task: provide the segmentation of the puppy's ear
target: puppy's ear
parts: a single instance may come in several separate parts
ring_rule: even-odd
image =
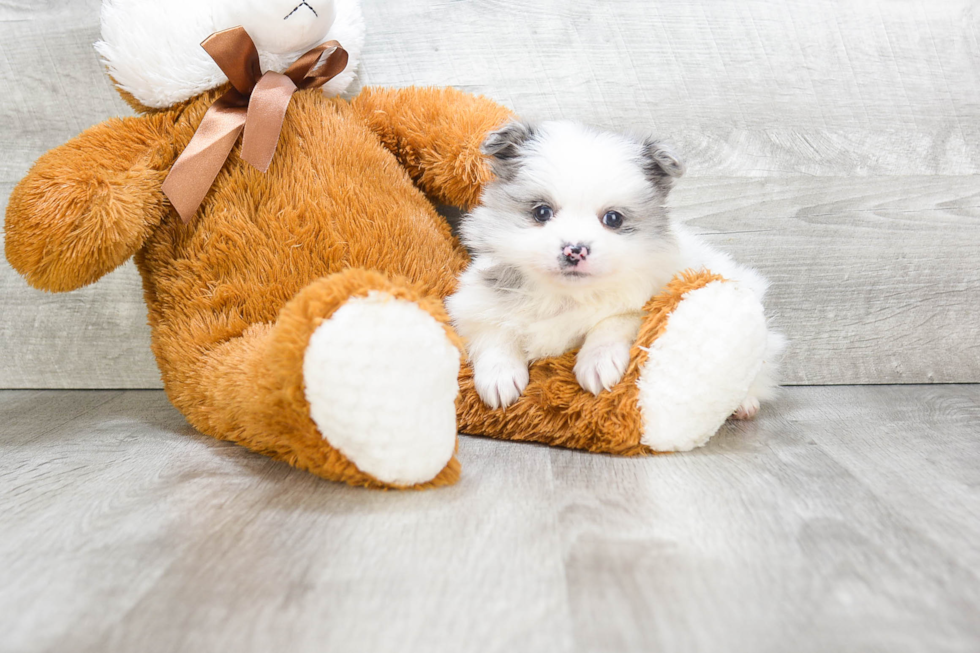
[[[530,125],[522,121],[515,120],[488,134],[481,147],[481,151],[490,157],[493,170],[497,177],[504,179],[512,179],[518,168],[521,153],[526,144],[535,137],[535,129]]]
[[[644,171],[651,182],[655,184],[666,192],[670,189],[673,183],[673,179],[682,176],[686,170],[685,166],[669,146],[659,141],[649,138],[643,142],[642,147]]]

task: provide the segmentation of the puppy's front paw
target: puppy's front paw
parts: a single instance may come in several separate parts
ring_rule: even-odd
[[[474,384],[479,395],[484,402],[493,409],[505,408],[517,401],[529,382],[529,373],[527,363],[500,352],[488,351],[474,361]]]
[[[581,387],[597,396],[604,389],[609,390],[621,380],[626,370],[630,360],[630,342],[610,342],[590,347],[586,345],[578,353],[574,370],[577,380]]]

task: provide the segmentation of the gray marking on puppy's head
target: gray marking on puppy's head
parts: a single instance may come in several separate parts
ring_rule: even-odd
[[[526,284],[526,280],[522,272],[515,267],[503,264],[498,264],[481,272],[481,280],[496,292],[509,293],[519,292]]]
[[[672,187],[674,179],[683,175],[687,168],[669,146],[660,141],[648,137],[643,142],[641,147],[644,171],[649,180],[666,194]]]
[[[524,121],[514,120],[487,135],[481,147],[481,151],[490,157],[491,167],[498,178],[505,180],[510,180],[514,178],[519,168],[522,151],[529,141],[534,139],[536,133],[534,127]]]

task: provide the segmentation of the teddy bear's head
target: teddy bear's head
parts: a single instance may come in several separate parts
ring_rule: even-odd
[[[335,95],[343,92],[353,81],[364,37],[364,27],[359,0],[103,0],[101,19],[101,41],[95,45],[117,87],[145,108],[160,109],[172,106],[227,83],[226,77],[200,44],[213,33],[238,26],[243,26],[257,47],[263,71],[283,72],[307,50],[328,40],[338,40],[348,53],[349,62],[346,70],[324,86],[324,92]]]

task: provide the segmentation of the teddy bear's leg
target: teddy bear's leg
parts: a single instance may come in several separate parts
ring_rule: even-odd
[[[254,326],[239,337],[226,341],[192,364],[205,370],[188,388],[167,384],[175,403],[200,430],[282,460],[327,479],[373,487],[422,487],[449,484],[457,480],[455,403],[460,356],[459,343],[438,300],[421,296],[415,289],[370,271],[348,270],[311,283],[283,308],[275,324]]]
[[[666,290],[648,303],[647,312],[622,381],[596,396],[582,389],[575,376],[575,352],[534,363],[530,369],[530,381],[520,399],[510,407],[498,411],[485,406],[474,389],[472,370],[465,366],[461,374],[460,432],[516,440],[530,440],[560,446],[627,455],[655,452],[689,450],[705,443],[748,396],[750,387],[762,367],[768,336],[762,305],[749,289],[707,272],[685,274],[671,281]]]
[[[656,451],[686,451],[702,445],[717,431],[728,417],[741,411],[756,413],[759,402],[748,396],[751,386],[762,368],[767,347],[768,332],[762,306],[750,290],[732,282],[714,281],[684,295],[670,313],[664,333],[650,345],[637,382],[639,391],[638,406],[643,417],[642,443]]]

